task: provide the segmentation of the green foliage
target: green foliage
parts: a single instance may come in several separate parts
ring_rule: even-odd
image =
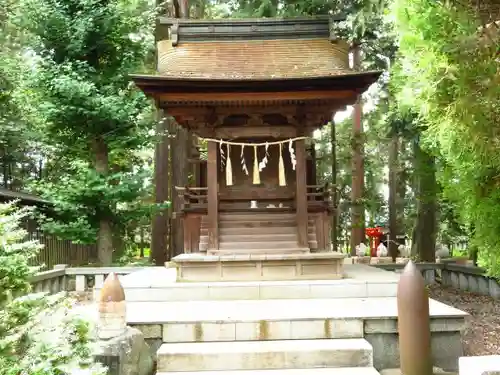
[[[29,266],[29,260],[35,256],[41,247],[36,241],[26,241],[27,232],[21,228],[21,222],[27,217],[30,212],[29,208],[17,209],[14,202],[0,205],[0,304],[0,308],[3,306],[15,296],[25,293],[30,290],[29,278],[36,272],[37,268]]]
[[[150,192],[151,168],[144,168],[143,161],[137,153],[145,148],[152,147],[153,139],[149,129],[154,129],[155,117],[152,104],[131,82],[129,74],[146,70],[154,55],[154,34],[156,10],[147,0],[115,0],[103,2],[98,0],[74,0],[62,2],[55,0],[20,0],[10,12],[9,25],[23,36],[22,44],[30,53],[27,58],[30,68],[23,72],[13,96],[44,147],[47,173],[35,178],[31,188],[55,203],[57,216],[45,219],[44,228],[50,232],[77,242],[95,242],[97,238],[104,240],[99,248],[100,260],[108,262],[111,249],[111,234],[108,228],[120,230],[131,222],[148,216],[155,207],[148,205],[144,198]]]
[[[486,266],[492,274],[500,275],[500,196],[497,177],[500,172],[500,158],[498,152],[498,120],[500,113],[500,103],[499,66],[497,60],[497,44],[479,36],[478,28],[480,24],[477,18],[469,9],[461,8],[456,4],[423,0],[396,0],[393,12],[400,35],[400,47],[401,59],[398,69],[398,100],[402,105],[417,109],[428,128],[424,133],[424,140],[429,144],[438,148],[449,172],[444,174],[448,179],[442,181],[445,196],[458,204],[461,223],[467,225],[475,223],[474,242],[481,252],[488,254]]]
[[[110,218],[114,225],[118,226],[148,218],[157,210],[169,207],[169,201],[162,204],[147,204],[146,198],[149,191],[148,186],[144,186],[149,176],[148,171],[137,169],[133,172],[125,172],[112,174],[105,176],[97,173],[80,162],[72,162],[71,172],[56,181],[44,181],[34,184],[33,188],[43,196],[52,201],[55,206],[56,215],[42,217],[42,226],[44,230],[64,238],[71,239],[76,242],[91,243],[96,242],[100,219],[103,215]]]
[[[48,142],[63,145],[69,151],[92,161],[95,151],[91,144],[100,137],[112,149],[116,142],[123,148],[143,145],[145,140],[138,135],[151,125],[151,107],[143,94],[132,88],[128,74],[139,71],[152,52],[152,28],[154,24],[155,11],[142,11],[134,0],[117,0],[104,2],[93,0],[75,0],[63,3],[51,0],[23,0],[18,3],[17,11],[10,20],[27,35],[27,46],[36,53],[34,60],[36,66],[26,78],[26,94],[33,102],[45,122],[43,130]]]
[[[89,374],[105,374],[104,369],[94,364],[92,358],[92,335],[91,326],[71,310],[73,303],[62,294],[48,297],[43,294],[34,294],[18,297],[30,291],[29,279],[37,269],[29,266],[29,261],[41,247],[36,241],[25,241],[26,233],[21,227],[21,223],[31,211],[25,208],[17,209],[13,203],[0,204],[0,370],[0,375],[16,375],[20,374],[51,375],[70,373],[76,369],[86,369]]]
[[[48,375],[67,374],[77,370],[84,371],[90,375],[102,375],[106,373],[105,368],[93,362],[92,353],[93,332],[89,323],[77,315],[75,311],[71,309],[74,303],[63,295],[47,296],[43,294],[37,294],[18,298],[6,306],[0,313],[0,375],[14,375],[21,374]]]

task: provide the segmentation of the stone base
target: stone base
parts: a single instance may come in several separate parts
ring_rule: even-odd
[[[343,275],[343,261],[346,255],[338,252],[329,252],[327,253],[290,254],[255,254],[227,255],[183,254],[173,258],[177,268],[177,281],[201,282],[206,281],[252,281],[267,280],[271,281],[288,280],[324,280],[341,279]]]
[[[387,369],[380,371],[380,375],[403,375],[400,369],[396,368],[397,369]],[[454,372],[447,372],[439,368],[434,367],[436,368],[433,368],[433,375],[458,375],[458,373]]]
[[[153,361],[153,357],[149,347],[145,340],[144,334],[140,330],[131,327],[127,327],[124,333],[109,340],[101,340],[97,342],[97,346],[95,352],[96,359],[109,368],[109,374],[114,375],[152,375],[154,366]]]
[[[148,339],[157,340],[158,346],[164,343],[210,343],[216,345],[220,342],[261,342],[281,340],[301,341],[308,340],[365,339],[373,347],[373,367],[379,370],[399,367],[399,353],[397,327],[397,301],[395,297],[388,298],[332,298],[297,300],[245,300],[169,302],[145,303],[129,303],[128,323],[141,330]],[[457,369],[458,359],[463,353],[461,334],[467,314],[436,301],[430,299],[431,331],[431,340],[434,365],[451,372]],[[307,346],[301,345],[302,351],[307,351]]]

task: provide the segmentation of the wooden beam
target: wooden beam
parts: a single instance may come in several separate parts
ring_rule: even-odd
[[[160,93],[155,95],[159,100],[169,102],[190,102],[207,103],[220,101],[225,102],[232,102],[255,101],[262,102],[266,101],[289,100],[321,100],[344,99],[352,98],[354,102],[359,94],[352,90],[343,90],[335,91],[323,90],[321,91],[309,91],[287,92],[249,92],[203,93]]]
[[[266,114],[295,115],[297,111],[297,104],[292,104],[277,100],[258,104],[250,103],[239,106],[221,104],[216,106],[206,104],[198,105],[200,104],[178,103],[168,103],[168,114],[172,116],[182,116],[189,120],[210,115],[213,116],[225,116],[237,114]],[[334,99],[330,100],[322,101],[311,100],[304,104],[307,111],[315,113],[328,112],[334,112],[340,109],[344,109],[346,104],[341,100]]]
[[[243,127],[219,127],[214,129],[213,137],[218,138],[234,138],[257,137],[291,138],[296,136],[298,130],[293,126],[245,126]]]
[[[219,250],[218,225],[218,184],[217,152],[218,144],[215,142],[208,142],[207,149],[207,175],[211,177],[208,178],[207,185],[208,190],[207,194],[208,206],[207,210],[208,222],[208,250]]]
[[[307,192],[306,169],[306,162],[305,139],[295,141],[296,165],[296,215],[298,235],[298,247],[308,247],[308,215]]]

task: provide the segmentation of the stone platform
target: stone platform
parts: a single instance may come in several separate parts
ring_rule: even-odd
[[[346,255],[338,252],[310,253],[308,248],[305,253],[263,254],[256,253],[248,254],[216,255],[208,255],[200,253],[182,254],[172,259],[178,269],[178,281],[227,281],[282,280],[340,279],[344,276],[342,269]],[[278,251],[284,252],[286,248]]]
[[[176,268],[151,267],[126,276],[121,279],[124,288],[127,301],[132,302],[147,301],[151,302],[172,301],[221,300],[289,299],[345,298],[395,297],[399,275],[395,273],[360,264],[345,264],[343,278],[339,280],[320,280],[267,281],[209,282],[178,282]],[[94,291],[99,294],[99,288]]]
[[[219,344],[223,346],[229,343],[239,346],[243,354],[248,348],[243,343],[272,341],[277,345],[291,341],[358,340],[343,342],[356,343],[362,348],[369,344],[374,367],[378,369],[393,368],[399,365],[397,330],[397,302],[395,297],[384,298],[346,298],[312,299],[205,301],[149,302],[128,302],[127,307],[127,318],[128,324],[142,331],[155,352],[161,346],[164,354],[168,350],[175,352],[191,350],[191,357],[200,358],[196,350],[209,350],[197,344],[202,343],[212,344],[211,350],[218,350]],[[430,300],[432,343],[435,365],[447,369],[456,369],[458,357],[462,356],[461,331],[464,325],[465,313],[434,300]],[[180,371],[178,366],[161,369],[167,371]],[[318,341],[317,351],[326,355]],[[184,346],[175,346],[182,342]]]
[[[142,270],[122,278],[127,301],[127,323],[141,330],[157,355],[159,373],[185,375],[197,373],[229,375],[294,375],[298,373],[316,375],[376,375],[378,370],[399,367],[396,290],[399,274],[360,264],[345,265],[345,279],[339,280],[262,281],[185,283],[177,282],[176,270],[158,267]],[[458,359],[462,354],[461,333],[467,314],[434,300],[430,300],[432,348],[436,367],[453,370],[458,367]]]

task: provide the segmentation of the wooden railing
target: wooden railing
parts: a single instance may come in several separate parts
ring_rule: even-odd
[[[208,201],[208,187],[190,187],[186,186],[184,187],[175,187],[177,194],[177,199],[181,200],[183,211],[191,209],[206,209]],[[309,205],[322,206],[326,208],[331,206],[331,186],[327,183],[319,185],[308,185],[306,190],[307,192],[307,200]],[[227,200],[242,200],[235,197]],[[280,197],[273,197],[272,200],[280,200]],[[259,202],[263,198],[257,199]],[[294,200],[293,195],[291,200]]]
[[[207,203],[208,191],[208,187],[190,187],[186,186],[184,187],[174,187],[178,194],[178,198],[182,200],[182,208],[187,209],[193,207],[206,207]]]
[[[308,202],[320,202],[327,206],[330,204],[330,190],[329,185],[330,184],[327,183],[320,185],[308,185],[307,188],[307,198]]]

